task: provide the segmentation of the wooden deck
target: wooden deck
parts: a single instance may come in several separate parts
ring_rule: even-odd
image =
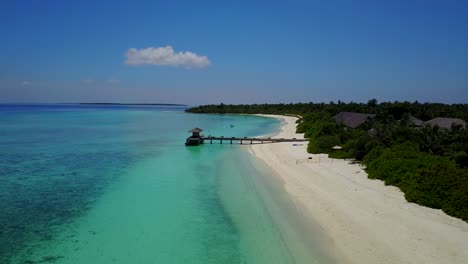
[[[218,141],[222,145],[224,141],[230,144],[233,144],[233,142],[237,142],[241,144],[248,144],[261,143],[259,144],[268,143],[291,142],[306,142],[310,140],[306,139],[298,139],[294,138],[290,139],[282,138],[258,138],[242,137],[244,138],[238,137],[201,137],[203,138],[205,143],[209,143],[212,144],[214,140],[215,142]]]

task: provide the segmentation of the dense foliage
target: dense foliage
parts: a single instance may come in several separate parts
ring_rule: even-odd
[[[204,105],[187,109],[186,112],[197,113],[228,113],[261,114],[287,114],[300,115],[317,112],[327,112],[333,115],[343,111],[365,113],[385,115],[390,116],[396,119],[400,119],[405,114],[409,114],[424,121],[437,117],[453,117],[460,118],[464,120],[468,120],[468,104],[455,104],[451,105],[436,103],[402,102],[385,102],[377,104],[377,100],[373,99],[366,103],[345,103],[341,101],[325,103],[268,104],[234,105],[228,104],[208,105]]]
[[[468,170],[458,167],[454,161],[448,158],[419,151],[417,145],[412,143],[405,143],[395,145],[381,152],[381,154],[368,159],[366,163],[368,167],[367,171],[370,178],[374,178],[384,180],[386,184],[397,186],[405,193],[405,197],[408,201],[434,208],[439,208],[448,214],[457,217],[467,220],[468,212]]]
[[[378,103],[374,99],[366,103],[328,103],[270,104],[238,105],[208,105],[187,109],[187,112],[198,113],[288,114],[302,116],[298,121],[297,131],[310,139],[308,149],[309,153],[326,153],[335,158],[352,158],[366,164],[369,178],[384,180],[385,184],[397,186],[404,192],[408,201],[434,208],[441,209],[448,214],[468,221],[468,130],[458,125],[448,129],[425,125],[417,128],[410,119],[415,118],[425,121],[438,117],[448,117],[468,120],[468,104],[457,104],[451,105],[430,103],[390,102]],[[373,114],[376,115],[365,123],[353,129],[337,124],[332,117],[336,114],[343,111]],[[337,145],[344,147],[338,151],[331,149]]]

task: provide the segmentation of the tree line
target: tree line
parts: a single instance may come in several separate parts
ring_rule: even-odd
[[[468,120],[468,104],[454,104],[450,105],[446,104],[436,103],[402,102],[385,102],[379,103],[374,98],[366,103],[358,103],[352,102],[346,103],[342,101],[326,103],[312,103],[268,104],[241,104],[237,105],[227,104],[218,104],[204,105],[187,109],[186,112],[197,113],[214,113],[265,114],[288,114],[301,115],[316,112],[327,112],[333,115],[343,111],[360,113],[379,114],[385,116],[390,116],[396,119],[400,119],[405,114],[409,114],[421,120],[426,121],[438,117],[448,117],[459,118],[464,120]]]
[[[369,178],[383,180],[385,184],[399,187],[404,193],[407,201],[442,210],[448,214],[468,221],[468,130],[461,126],[453,126],[449,129],[428,125],[415,128],[412,117],[425,121],[438,117],[459,118],[468,121],[468,104],[451,104],[408,102],[378,102],[373,98],[366,103],[345,103],[341,101],[326,103],[268,104],[238,105],[205,105],[187,109],[190,113],[209,113],[268,114],[297,115],[302,117],[297,121],[297,133],[303,133],[309,138],[308,153],[326,153],[335,158],[351,158],[364,164]],[[353,129],[337,123],[332,117],[340,112],[352,112],[374,114],[368,121]],[[332,146],[340,145],[342,150],[333,150]]]

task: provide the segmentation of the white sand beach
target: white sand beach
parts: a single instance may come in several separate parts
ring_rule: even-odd
[[[307,142],[291,143],[259,144],[250,146],[250,152],[268,164],[281,178],[284,183],[284,187],[302,215],[320,226],[332,240],[339,263],[468,263],[468,223],[447,215],[440,210],[431,209],[407,202],[399,188],[384,185],[382,181],[368,179],[366,173],[359,164],[351,164],[345,160],[333,160],[324,155],[313,155],[306,152]],[[274,137],[300,138],[304,135],[295,133],[297,117],[272,116],[283,120],[282,131]]]

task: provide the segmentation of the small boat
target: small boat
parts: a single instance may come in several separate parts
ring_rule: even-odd
[[[230,127],[233,128],[235,126],[231,124]]]

